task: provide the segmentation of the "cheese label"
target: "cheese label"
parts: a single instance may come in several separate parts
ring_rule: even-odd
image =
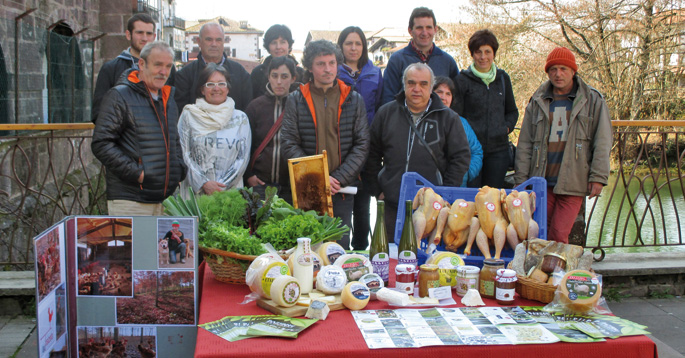
[[[285,263],[281,262],[272,262],[264,271],[260,279],[262,287],[263,292],[267,293],[271,292],[271,286],[273,282],[276,278],[280,276],[289,274],[289,268]]]
[[[347,278],[345,272],[336,266],[325,266],[317,277],[317,289],[325,293],[339,293],[343,289],[347,282]]]
[[[370,291],[368,287],[364,284],[363,283],[355,282],[350,287],[350,291],[355,298],[359,300],[366,300],[370,298]]]
[[[567,277],[565,284],[569,293],[568,298],[572,301],[586,299],[594,297],[597,293],[599,285],[597,278],[583,272],[577,272]]]
[[[374,273],[370,273],[361,277],[360,282],[365,284],[374,295],[378,290],[379,290],[384,287],[384,283],[382,279],[378,274]]]
[[[349,257],[342,262],[339,266],[344,270],[349,281],[357,280],[366,274],[370,273],[369,265],[368,260],[355,257]]]
[[[300,287],[297,281],[292,281],[287,284],[283,290],[282,294],[281,294],[284,302],[289,305],[295,304],[300,296]]]
[[[345,252],[341,245],[335,244],[331,244],[326,247],[326,250],[325,255],[329,258],[329,262],[333,263],[341,256],[345,254]]]

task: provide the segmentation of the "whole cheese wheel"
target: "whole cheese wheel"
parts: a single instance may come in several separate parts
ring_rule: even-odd
[[[298,282],[294,277],[287,275],[283,275],[276,278],[271,285],[270,290],[270,298],[278,305],[284,307],[290,307],[296,304],[300,296],[301,290]]]
[[[439,267],[440,281],[440,286],[448,286],[455,287],[456,285],[457,267],[465,265],[465,264],[462,258],[454,252],[438,251],[429,257],[426,263],[429,264],[434,264]]]
[[[558,289],[560,292],[560,303],[566,306],[567,309],[575,313],[586,313],[593,310],[600,298],[602,289],[600,280],[594,273],[584,270],[574,270],[569,272],[562,278]]]
[[[376,295],[377,291],[384,287],[384,282],[382,278],[377,274],[373,273],[369,273],[361,277],[360,282],[364,283],[368,287],[370,291],[372,300],[376,300]]]
[[[268,253],[259,256],[253,261],[246,272],[246,281],[251,291],[257,293],[261,297],[266,298],[270,298],[270,291],[273,281],[278,277],[284,275],[290,275],[290,270],[285,262],[279,257]]]
[[[359,280],[362,276],[369,273],[373,273],[373,268],[370,260],[365,256],[358,254],[346,254],[341,256],[335,261],[333,265],[340,267],[344,270],[347,276],[348,281],[355,281]]]
[[[313,275],[314,279],[316,278],[320,270],[323,266],[323,262],[321,258],[317,253],[312,251],[311,254],[313,258]],[[291,272],[293,272],[293,267],[294,253],[289,256],[289,257],[287,261],[288,266]]]
[[[366,307],[370,299],[370,291],[366,285],[358,281],[350,282],[344,287],[342,292],[341,297],[344,306],[351,310],[360,310]]]
[[[346,274],[343,269],[337,266],[333,265],[324,266],[319,273],[316,279],[316,289],[326,294],[337,294],[341,292],[347,283],[347,278]]]
[[[344,248],[340,245],[334,242],[326,242],[320,246],[317,252],[322,260],[324,265],[329,265],[336,261],[336,259],[345,254]]]

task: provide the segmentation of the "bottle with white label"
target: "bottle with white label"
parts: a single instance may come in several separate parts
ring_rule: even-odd
[[[373,272],[379,275],[382,279],[386,287],[388,285],[389,277],[389,247],[384,218],[384,200],[377,200],[377,219],[371,242],[370,253],[371,262],[373,267]]]
[[[405,201],[405,215],[404,224],[398,249],[399,252],[398,257],[398,264],[409,264],[414,265],[416,271],[418,267],[418,259],[417,255],[418,245],[412,219],[412,206],[413,202],[410,200]]]
[[[298,282],[300,286],[300,290],[303,294],[311,292],[313,287],[313,256],[311,253],[311,238],[297,238],[298,247],[294,253],[293,268],[293,276]]]

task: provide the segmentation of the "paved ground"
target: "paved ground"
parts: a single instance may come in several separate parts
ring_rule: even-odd
[[[670,299],[654,299],[632,298],[625,299],[620,302],[610,302],[609,306],[613,313],[618,316],[647,326],[652,335],[648,336],[656,342],[660,358],[680,358],[685,357],[685,297],[678,296]],[[37,357],[35,321],[29,318],[18,317],[13,319],[6,317],[0,316],[0,357],[11,357],[21,345],[21,349],[14,358],[28,358]]]

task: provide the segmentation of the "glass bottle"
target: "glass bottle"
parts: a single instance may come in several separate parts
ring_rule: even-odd
[[[372,238],[370,250],[370,257],[373,268],[373,272],[379,275],[383,281],[386,288],[388,286],[389,276],[389,247],[384,218],[384,200],[377,200],[377,218]]]
[[[298,238],[297,241],[298,245],[294,254],[295,256],[293,262],[293,275],[299,282],[301,293],[310,293],[313,287],[313,257],[310,246],[311,242],[311,238]]]
[[[416,271],[418,268],[418,260],[417,253],[418,247],[412,219],[412,206],[413,202],[410,200],[405,201],[405,213],[404,224],[398,249],[398,264],[409,264],[414,265]]]

